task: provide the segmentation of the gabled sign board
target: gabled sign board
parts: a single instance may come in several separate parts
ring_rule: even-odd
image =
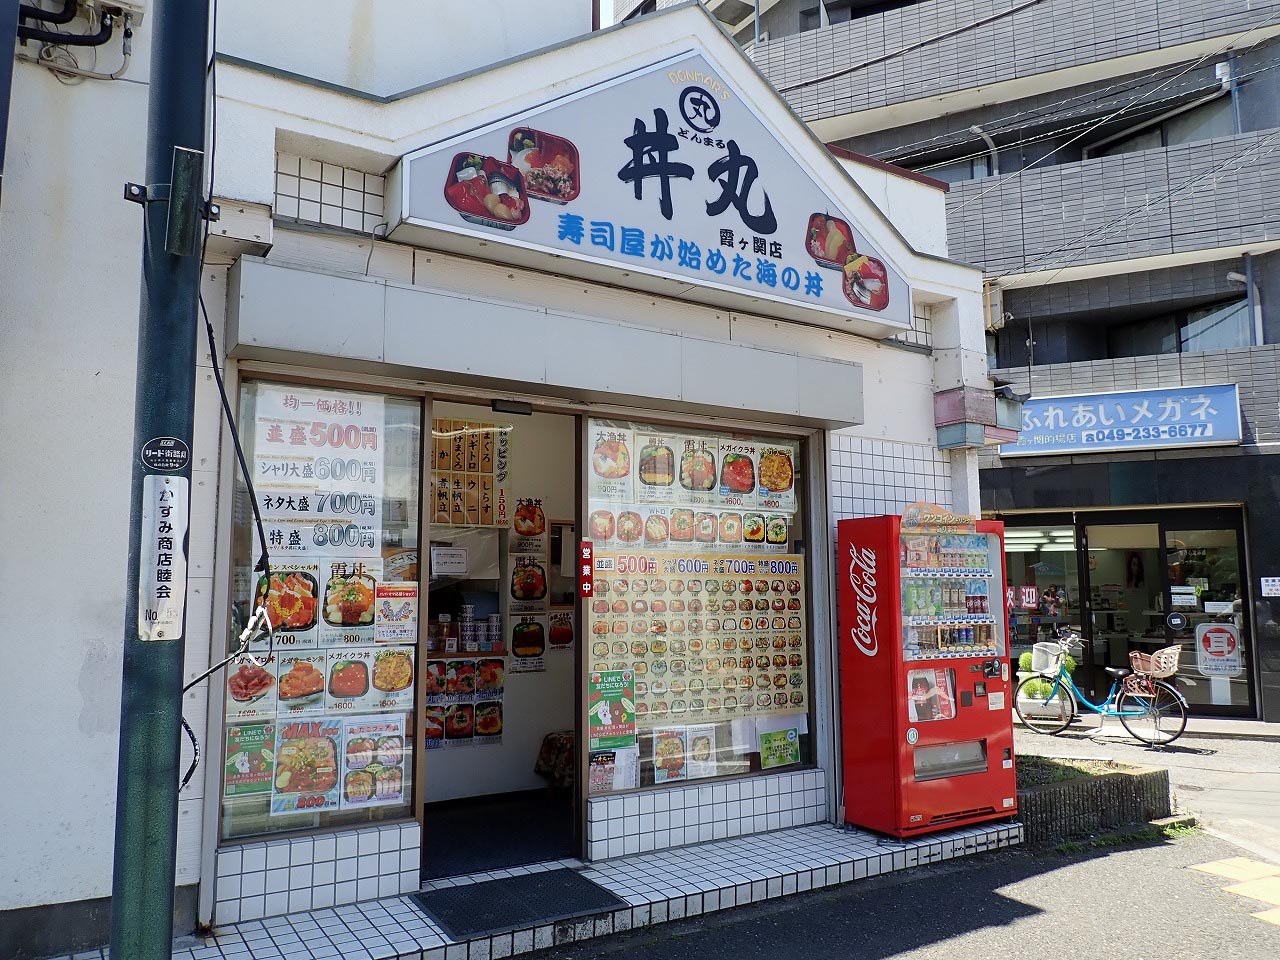
[[[409,223],[715,289],[903,328],[911,327],[911,294],[906,280],[871,243],[861,225],[818,184],[773,131],[701,54],[688,54],[619,77],[408,155],[403,162],[404,212]]]

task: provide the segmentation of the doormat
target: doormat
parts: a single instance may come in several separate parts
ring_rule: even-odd
[[[507,932],[574,918],[626,908],[628,904],[606,889],[571,869],[562,868],[553,870],[419,892],[410,896],[455,942],[463,942],[481,936]]]

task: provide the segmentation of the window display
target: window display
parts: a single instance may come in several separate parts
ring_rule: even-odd
[[[271,561],[270,578],[254,574],[257,546],[245,487],[239,486],[234,530],[233,625],[237,633],[252,604],[264,606],[276,630],[269,653],[265,642],[227,671],[222,836],[232,838],[408,814],[411,798],[413,695],[417,640],[419,439],[421,407],[418,401],[324,388],[251,382],[242,391],[242,420]]]
[[[587,606],[588,721],[593,794],[762,769],[762,752],[775,759],[789,754],[761,748],[777,733],[798,743],[808,732],[810,658],[807,628],[807,579],[797,540],[799,442],[684,431],[593,419],[589,423],[588,537],[593,541],[593,578]]]

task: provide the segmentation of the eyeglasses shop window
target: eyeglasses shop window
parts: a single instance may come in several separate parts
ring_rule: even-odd
[[[587,613],[589,643],[587,700],[590,794],[601,794],[712,777],[760,772],[811,761],[809,732],[811,648],[807,626],[807,580],[802,547],[801,447],[799,441],[592,419],[588,424],[588,530],[594,567]]]
[[[262,642],[226,672],[221,834],[224,839],[409,816],[412,808],[414,689],[418,627],[418,511],[421,404],[416,400],[318,387],[248,382],[241,392],[243,439],[270,555],[270,578],[254,569],[260,551],[247,487],[237,485],[233,531],[232,645],[254,607],[264,606],[275,630],[271,643]]]

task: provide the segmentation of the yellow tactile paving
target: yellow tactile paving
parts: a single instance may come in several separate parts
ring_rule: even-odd
[[[1280,877],[1270,876],[1241,883],[1226,887],[1226,891],[1280,907]]]
[[[1267,877],[1280,875],[1280,865],[1269,864],[1242,857],[1235,857],[1192,866],[1188,868],[1239,882],[1249,881]]]
[[[1275,925],[1280,926],[1280,908],[1278,908],[1252,914],[1253,917],[1264,920],[1264,921]]]

